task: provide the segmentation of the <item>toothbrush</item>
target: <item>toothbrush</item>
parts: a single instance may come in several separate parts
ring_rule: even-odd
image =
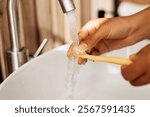
[[[123,65],[130,65],[132,62],[130,59],[126,58],[111,56],[98,56],[90,55],[85,52],[80,51],[76,51],[75,53],[74,51],[74,55],[73,53],[74,57],[76,57],[86,59],[98,62],[105,62],[114,64]]]

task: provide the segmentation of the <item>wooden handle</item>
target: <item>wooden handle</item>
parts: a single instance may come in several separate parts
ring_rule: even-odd
[[[88,59],[93,61],[102,62],[106,62],[120,65],[128,65],[132,63],[132,61],[130,59],[118,57],[110,56],[97,56],[89,55],[85,53],[86,54],[80,54],[78,57],[85,59]]]

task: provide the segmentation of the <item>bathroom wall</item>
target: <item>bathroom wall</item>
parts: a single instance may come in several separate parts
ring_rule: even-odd
[[[69,31],[68,24],[66,17],[62,12],[62,11],[58,2],[58,0],[20,0],[21,4],[21,6],[19,9],[19,21],[20,33],[20,37],[22,41],[22,45],[26,45],[24,46],[29,49],[30,55],[33,55],[37,49],[44,38],[47,37],[49,40],[46,46],[43,50],[43,53],[48,51],[55,47],[59,46],[63,44],[70,43],[72,39],[71,39]],[[7,68],[8,70],[8,68],[6,56],[7,51],[11,49],[9,31],[8,19],[7,8],[7,1],[9,0],[0,0],[0,36],[0,56],[1,66],[3,78],[4,80],[8,75]],[[106,2],[106,0],[74,0],[77,8],[76,11],[78,29],[79,29],[88,21],[93,18],[97,18],[97,12],[98,8],[103,8],[103,6],[111,12],[110,10],[113,10],[113,0],[110,0]]]
[[[113,17],[114,13],[113,15],[114,11],[114,0],[109,0],[109,2],[107,2],[104,0],[93,0],[91,3],[91,17],[92,19],[98,17],[98,11],[104,10],[105,14],[104,17]]]
[[[8,23],[7,12],[6,8],[7,4],[7,1],[5,0],[0,0],[0,57],[1,65],[0,63],[3,77],[3,79],[7,77],[7,65],[6,56],[6,52],[9,50],[10,46],[10,42],[9,38],[10,39],[8,31]]]
[[[3,79],[2,78],[2,74],[0,72],[0,83],[2,83]]]
[[[1,64],[0,71],[0,84],[2,81],[2,73],[1,75],[2,69],[1,71],[2,63],[1,65],[2,61],[2,54],[1,56],[2,52],[2,49],[0,49],[0,66]],[[0,24],[0,48],[2,45],[1,41],[2,39],[2,34],[1,36],[2,32],[1,23]],[[1,17],[2,17],[0,12],[0,23],[1,21]],[[0,11],[1,13],[1,8]]]

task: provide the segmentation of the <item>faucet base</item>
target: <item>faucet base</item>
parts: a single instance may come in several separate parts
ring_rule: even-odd
[[[7,54],[8,66],[9,66],[8,70],[8,74],[10,74],[15,71],[22,65],[28,61],[29,60],[28,56],[29,58],[29,53],[27,49],[25,48],[22,49],[22,50],[14,52],[15,51],[8,51]]]

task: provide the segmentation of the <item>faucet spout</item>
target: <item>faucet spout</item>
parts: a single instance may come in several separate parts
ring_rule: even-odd
[[[19,39],[19,33],[18,35],[19,30],[18,32],[17,20],[17,16],[18,4],[18,0],[8,0],[8,9],[9,21],[10,31],[10,35],[12,42],[11,46],[12,50],[12,51],[16,52],[14,51],[19,51],[21,48],[21,43]]]
[[[15,71],[22,65],[28,61],[28,56],[29,58],[28,51],[25,47],[24,48],[21,44],[21,40],[19,36],[19,31],[17,23],[18,23],[18,8],[19,0],[8,0],[8,18],[9,24],[10,34],[11,46],[11,50],[7,52],[8,62],[7,61],[8,65],[8,74],[9,74]]]
[[[64,13],[66,13],[76,9],[75,5],[73,1],[74,0],[59,0],[59,2]]]

